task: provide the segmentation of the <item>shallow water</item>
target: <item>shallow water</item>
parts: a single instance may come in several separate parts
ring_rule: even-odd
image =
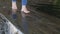
[[[35,6],[33,7],[34,6],[29,6],[27,7],[31,12],[29,16],[26,16],[27,23],[28,25],[29,33],[32,34],[60,34],[60,18],[58,18],[54,16],[48,15],[47,12],[46,14],[44,10],[44,12],[40,11],[40,8],[39,11],[37,11]],[[17,20],[15,21],[10,17],[12,16],[7,13],[10,11],[11,11],[11,7],[10,2],[2,2],[2,4],[0,4],[1,6],[0,5],[1,9],[0,7],[0,13],[2,13],[14,24],[17,28],[23,32],[24,32],[23,29],[22,23],[21,20],[21,13],[18,12],[20,12],[20,8],[21,8],[19,4],[21,3],[17,2],[18,7],[19,9],[17,13]],[[5,6],[7,8],[1,8]],[[51,14],[51,13],[50,12],[50,14]]]

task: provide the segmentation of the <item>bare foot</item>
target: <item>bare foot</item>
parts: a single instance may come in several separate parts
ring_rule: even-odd
[[[16,2],[12,2],[12,9],[18,10],[17,9],[17,7]]]
[[[21,12],[22,11],[26,13],[30,13],[31,12],[27,10],[26,6],[22,6]]]
[[[25,13],[30,13],[30,11],[26,10],[20,10],[23,11]]]
[[[17,17],[16,13],[17,9],[17,7],[16,2],[12,2],[12,17],[15,21]]]

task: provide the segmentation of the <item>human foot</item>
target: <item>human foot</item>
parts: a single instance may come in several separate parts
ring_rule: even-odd
[[[21,12],[22,11],[25,13],[29,13],[31,12],[27,10],[26,6],[22,6]]]
[[[17,9],[17,7],[16,2],[12,2],[12,17],[15,21],[17,17],[16,13]]]

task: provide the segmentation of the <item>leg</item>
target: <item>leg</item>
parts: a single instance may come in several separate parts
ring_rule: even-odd
[[[12,11],[15,12],[16,12],[17,8],[16,4],[16,0],[12,0]]]
[[[15,19],[16,19],[16,10],[17,12],[16,0],[12,0],[12,18]]]
[[[25,11],[23,12],[28,13],[31,11],[28,11],[26,7],[27,3],[27,0],[22,0],[22,7],[21,11]]]

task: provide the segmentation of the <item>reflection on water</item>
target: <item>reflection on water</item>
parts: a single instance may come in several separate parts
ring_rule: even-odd
[[[58,9],[57,10],[55,8],[53,9],[52,6],[49,5],[42,5],[41,7],[40,5],[34,5],[35,0],[34,1],[32,5],[34,5],[34,6],[27,7],[31,11],[32,14],[31,14],[31,16],[27,17],[27,20],[28,20],[28,25],[29,25],[29,32],[30,32],[30,34],[60,34],[60,19],[49,15],[48,14],[54,15],[59,17],[60,16],[60,11],[57,11],[60,10],[60,9]],[[23,29],[21,25],[22,23],[20,22],[21,20],[20,20],[21,19],[21,16],[20,16],[21,14],[19,14],[19,12],[17,12],[17,16],[19,16],[17,17],[17,21],[16,21],[13,23],[13,20],[11,19],[11,16],[7,14],[8,12],[11,11],[10,7],[11,7],[11,5],[9,0],[6,0],[6,2],[4,2],[1,0],[2,2],[0,3],[1,6],[0,6],[0,13],[3,13],[11,21],[10,23],[12,22],[14,25],[17,25],[17,26],[20,29],[20,25],[22,29],[21,30]],[[17,3],[19,11],[21,7],[20,7],[20,2]],[[2,25],[2,30],[4,30],[3,27],[2,23],[0,22],[1,24],[0,25]],[[6,8],[4,9],[1,7],[6,6]],[[7,25],[5,25],[5,28],[8,28],[8,26]],[[0,34],[5,34],[4,31],[3,31],[3,33],[0,33]],[[15,30],[13,28],[10,29]],[[33,11],[35,11],[34,13]],[[42,12],[44,12],[43,14]],[[48,13],[48,14],[45,13]],[[1,4],[1,3],[3,3]],[[9,3],[7,4],[7,3]],[[32,10],[34,10],[32,11]],[[14,26],[16,28],[16,27]],[[28,1],[29,1],[29,0]],[[30,0],[31,1],[31,0]],[[33,0],[32,1],[33,1]],[[40,0],[39,1],[40,1]],[[30,2],[29,2],[30,3]],[[39,2],[40,3],[40,2]],[[37,11],[36,11],[37,10]],[[38,12],[38,13],[37,13]],[[4,23],[4,22],[3,22]],[[7,31],[7,30],[6,30]],[[10,32],[9,32],[10,33]],[[7,34],[7,33],[6,33]],[[16,34],[17,34],[17,33]]]
[[[60,18],[60,7],[58,7],[58,5],[46,4],[38,4],[34,5],[30,5],[33,6],[35,9],[36,10],[39,12],[43,12],[56,17]]]

